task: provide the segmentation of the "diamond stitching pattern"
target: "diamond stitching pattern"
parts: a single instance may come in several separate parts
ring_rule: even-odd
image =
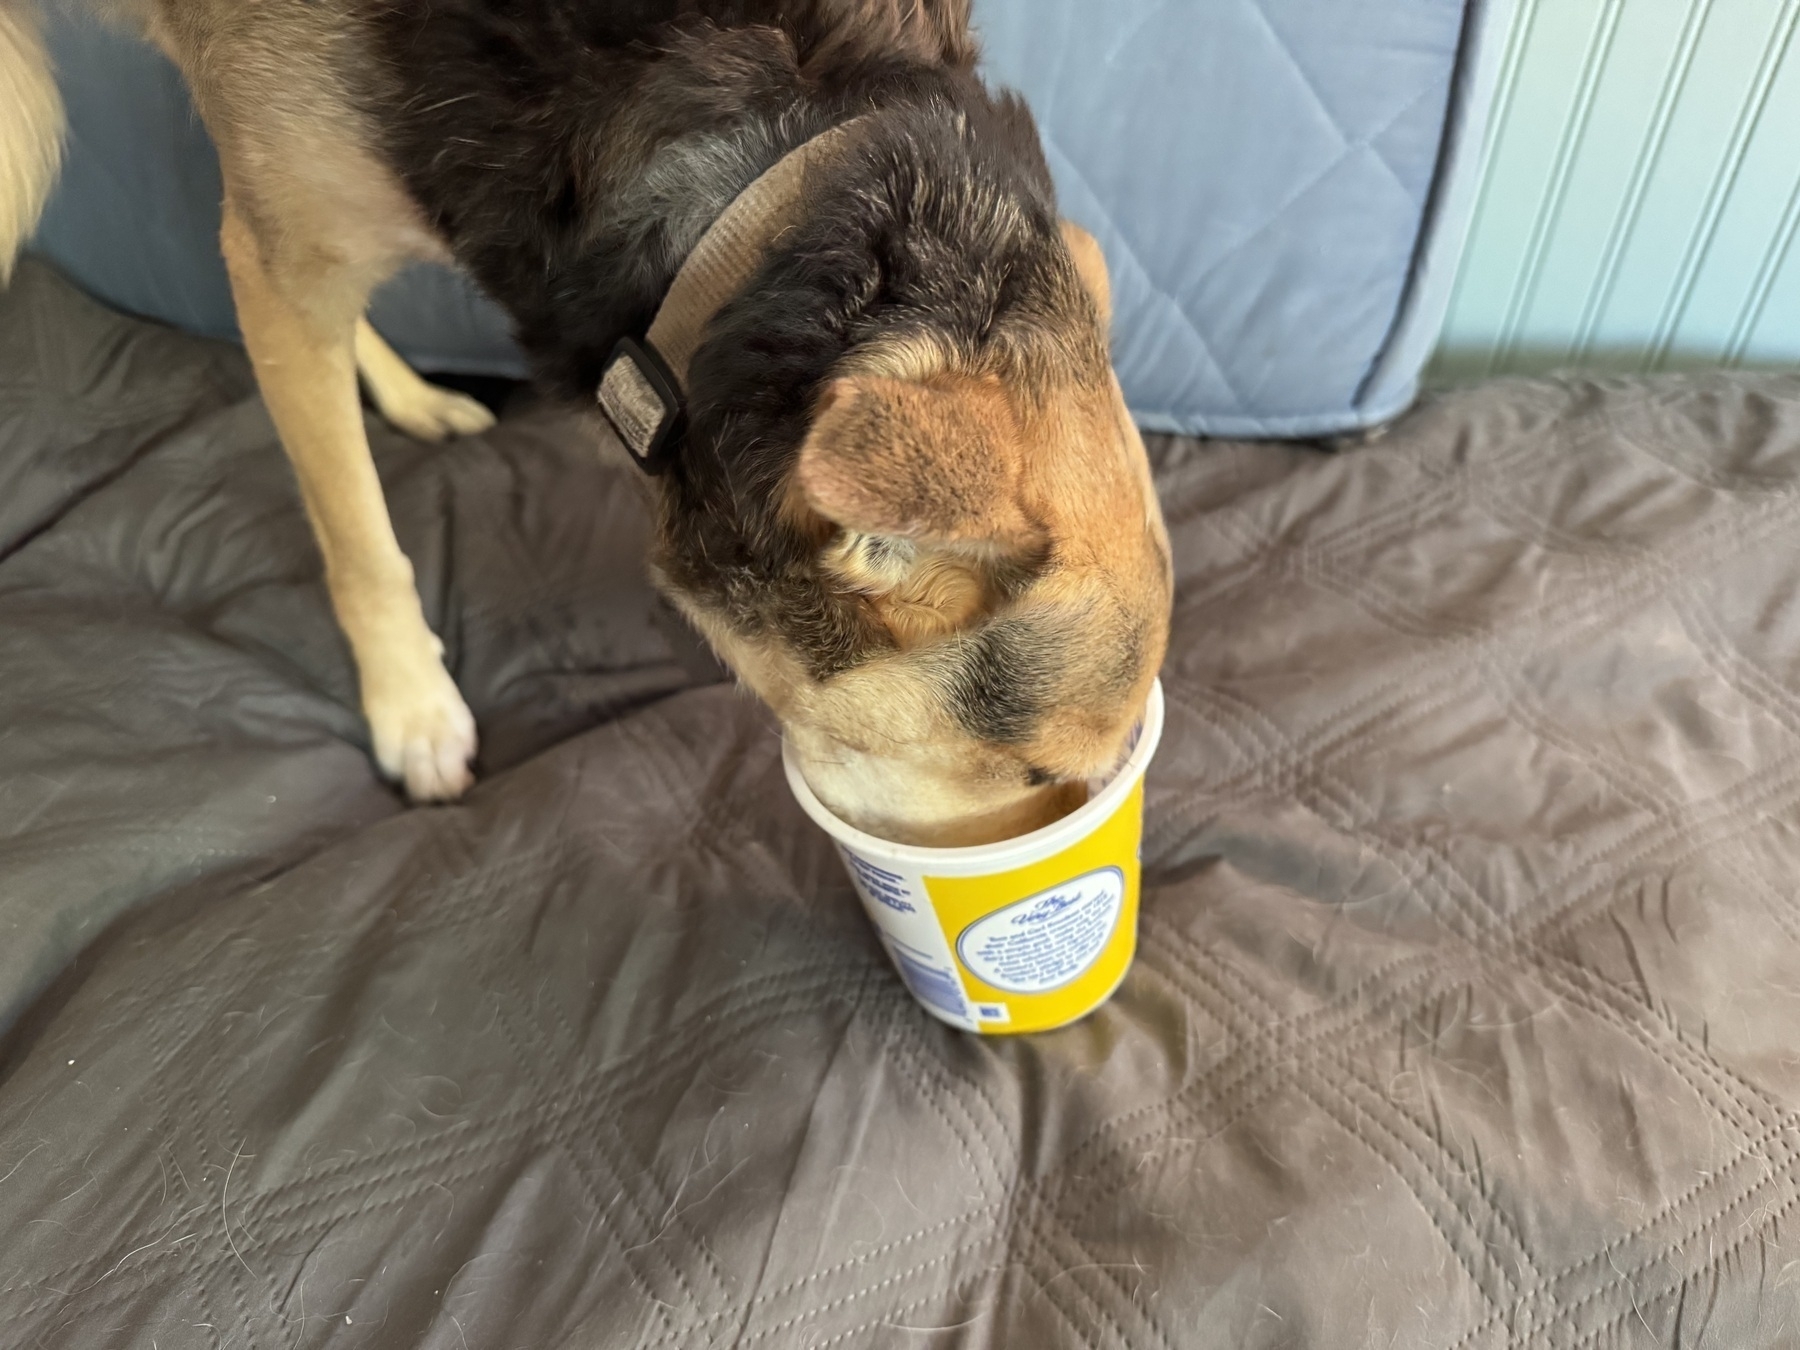
[[[1289,422],[1351,418],[1361,384],[1385,345],[1408,277],[1438,152],[1464,13],[1460,0],[1356,9],[1354,23],[1315,5],[1297,17],[1279,0],[1209,0],[1201,5],[1139,4],[1096,25],[1095,14],[1069,0],[1023,6],[993,1],[976,9],[996,74],[1022,88],[1033,101],[1068,211],[1097,229],[1124,284],[1115,284],[1119,358],[1129,402],[1144,417],[1181,419],[1185,428],[1230,433]],[[1090,39],[1099,58],[1075,68],[1067,53]],[[1353,65],[1358,77],[1330,76]]]
[[[1417,1344],[1596,1346],[1681,1326],[1683,1291],[1701,1285],[1735,1326],[1768,1313],[1757,1260],[1793,1261],[1786,1221],[1800,1197],[1800,1072],[1793,1066],[1794,814],[1800,805],[1800,378],[1675,376],[1653,383],[1503,384],[1444,397],[1372,445],[1334,456],[1175,442],[1154,445],[1184,592],[1168,671],[1169,733],[1151,784],[1140,961],[1109,1007],[1076,1029],[1031,1041],[976,1042],[925,1020],[884,967],[829,851],[780,794],[776,745],[761,715],[728,689],[693,688],[543,747],[446,813],[368,811],[296,844],[235,807],[251,784],[161,771],[177,700],[161,698],[144,747],[124,733],[9,822],[0,916],[29,936],[12,878],[47,859],[106,878],[160,837],[108,812],[115,763],[144,763],[173,822],[136,898],[0,1042],[0,1341],[59,1346],[530,1339],[539,1345],[622,1346],[955,1344],[975,1325],[996,1344],[1182,1349],[1238,1344],[1258,1309],[1365,1340],[1415,1325]],[[46,615],[47,570],[139,482],[197,480],[188,531],[228,531],[263,489],[249,466],[273,451],[265,431],[206,460],[159,440],[0,564],[0,717],[31,689],[57,689],[72,648],[23,640]],[[361,748],[322,761],[283,721],[242,725],[264,782],[284,764],[362,781]],[[427,475],[393,480],[402,522],[412,493],[453,503],[461,540],[512,527]],[[143,640],[142,607],[203,616],[216,597],[145,595],[124,564],[117,641]],[[542,426],[525,446],[506,427],[461,455],[547,453]],[[169,337],[140,379],[213,354]],[[0,737],[0,781],[22,785],[24,741]],[[0,446],[25,425],[0,394]],[[585,564],[543,584],[591,592]],[[549,596],[568,623],[613,623]],[[1357,1261],[1375,1234],[1386,1259],[1377,1275]],[[493,594],[468,597],[502,624],[509,607]]]

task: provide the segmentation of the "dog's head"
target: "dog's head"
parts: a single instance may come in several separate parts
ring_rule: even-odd
[[[767,347],[760,388],[699,357],[694,384],[718,395],[696,421],[717,457],[701,453],[667,493],[656,569],[664,585],[740,678],[775,710],[817,796],[844,820],[887,839],[943,846],[993,841],[1045,824],[1079,802],[1086,779],[1117,762],[1166,649],[1171,590],[1168,544],[1142,443],[1129,418],[1108,358],[1109,287],[1100,248],[1080,229],[1045,219],[1008,221],[1017,234],[1003,265],[930,277],[931,244],[908,241],[909,264],[883,263],[881,318],[853,332],[783,421],[760,422],[754,407],[781,405],[785,345],[766,317],[726,316],[722,341]],[[764,455],[754,448],[764,425],[787,428],[788,447]],[[802,313],[790,323],[792,345],[806,346],[800,334],[832,319]]]

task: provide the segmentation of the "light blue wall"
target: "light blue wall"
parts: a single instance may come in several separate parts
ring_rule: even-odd
[[[1478,206],[1431,376],[1437,382],[1574,365],[1616,370],[1648,370],[1697,365],[1792,366],[1800,359],[1800,82],[1800,0],[1518,0],[1503,66]]]

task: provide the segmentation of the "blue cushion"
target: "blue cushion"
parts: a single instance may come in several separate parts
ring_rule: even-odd
[[[1115,288],[1115,355],[1129,404],[1150,428],[1225,435],[1322,435],[1385,420],[1408,404],[1441,320],[1472,197],[1471,149],[1478,143],[1505,0],[1184,0],[976,0],[991,75],[1024,90],[1038,115],[1065,213],[1094,230],[1109,258]],[[217,242],[218,166],[174,69],[146,45],[60,16],[50,34],[70,112],[70,154],[36,244],[86,289],[118,307],[211,335],[236,332]],[[499,311],[457,275],[417,266],[384,288],[371,311],[377,327],[421,369],[510,374],[522,371]]]

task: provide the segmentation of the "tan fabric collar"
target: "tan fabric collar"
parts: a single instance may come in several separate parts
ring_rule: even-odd
[[[667,466],[684,426],[685,394],[690,363],[716,313],[744,287],[780,236],[802,217],[809,169],[843,152],[860,117],[814,137],[785,155],[741,192],[712,224],[683,263],[642,343],[623,339],[612,353],[597,392],[599,405],[636,461],[648,472],[657,473]]]

